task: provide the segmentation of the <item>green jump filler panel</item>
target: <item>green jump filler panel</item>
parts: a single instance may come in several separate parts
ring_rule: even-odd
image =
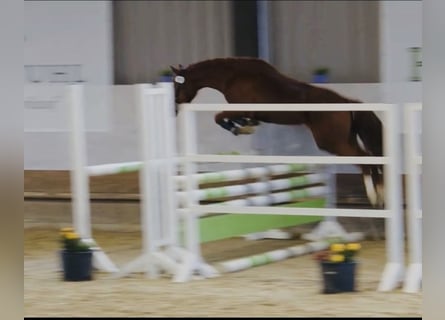
[[[251,233],[260,232],[272,229],[291,227],[321,221],[324,217],[314,216],[303,216],[281,215],[273,214],[269,215],[261,214],[224,214],[206,217],[200,217],[199,222],[200,242],[202,243],[242,236]],[[326,199],[320,198],[301,202],[283,205],[285,207],[299,207],[316,208],[325,207],[326,203]],[[183,228],[181,223],[181,235]]]

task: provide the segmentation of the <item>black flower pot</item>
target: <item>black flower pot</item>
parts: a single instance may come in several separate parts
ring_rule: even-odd
[[[85,281],[92,280],[92,250],[82,251],[72,251],[62,250],[61,252],[63,275],[63,281]]]
[[[356,291],[355,286],[356,262],[352,261],[353,262],[343,262],[339,263],[329,262],[321,262],[321,267],[324,285],[323,289],[323,293],[327,294],[345,292],[352,292]]]

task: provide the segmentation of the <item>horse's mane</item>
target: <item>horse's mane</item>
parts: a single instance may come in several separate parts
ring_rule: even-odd
[[[322,91],[326,94],[335,95],[350,102],[359,102],[358,100],[347,98],[327,88],[321,88],[313,85],[293,78],[284,74],[267,62],[259,58],[249,57],[229,57],[225,58],[215,58],[201,61],[190,65],[186,68],[186,72],[193,72],[201,70],[217,70],[217,68],[223,68],[223,70],[233,70],[244,75],[249,74],[255,77],[260,77],[266,75],[274,79],[283,85],[290,85],[305,91],[312,91],[314,90],[318,92]]]
[[[284,74],[279,71],[275,67],[263,60],[259,58],[251,57],[229,57],[225,58],[217,58],[205,60],[190,65],[185,69],[192,72],[203,68],[208,69],[206,68],[212,69],[216,67],[223,67],[228,69],[232,68],[240,72],[246,73],[246,71],[253,75],[257,75],[266,74],[280,78],[283,80],[292,82],[294,84],[300,86],[306,86],[310,87],[311,85],[304,82],[299,81]]]
[[[189,71],[193,71],[202,68],[206,68],[219,67],[223,66],[226,68],[234,67],[239,70],[248,70],[252,72],[270,72],[279,73],[277,69],[263,60],[258,58],[250,57],[228,57],[226,58],[217,58],[206,60],[201,61],[190,65],[186,68]]]

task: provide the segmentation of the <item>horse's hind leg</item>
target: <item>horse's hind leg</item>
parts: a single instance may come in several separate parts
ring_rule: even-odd
[[[312,126],[311,129],[315,140],[319,148],[328,152],[341,156],[370,156],[370,154],[359,146],[357,141],[350,139],[349,134],[339,132],[339,129],[334,135],[335,130],[328,125],[321,127]],[[376,165],[359,165],[363,175],[363,180],[367,196],[373,207],[383,207],[384,200],[383,187],[383,176]]]
[[[382,165],[375,165],[370,167],[371,175],[376,191],[377,195],[377,199],[376,202],[377,206],[383,208],[384,206],[384,196],[385,198],[384,191],[383,170]]]
[[[376,166],[368,165],[362,165],[363,178],[368,198],[373,206],[376,207],[383,208],[384,204],[384,194],[383,179],[383,175],[380,171]]]

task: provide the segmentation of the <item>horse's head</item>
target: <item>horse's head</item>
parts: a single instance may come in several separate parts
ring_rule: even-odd
[[[196,95],[198,90],[193,81],[191,81],[189,72],[180,65],[179,64],[179,68],[174,68],[176,67],[170,66],[170,67],[174,75],[173,77],[175,93],[175,101],[176,105],[175,107],[176,115],[178,112],[178,104],[191,102]]]

